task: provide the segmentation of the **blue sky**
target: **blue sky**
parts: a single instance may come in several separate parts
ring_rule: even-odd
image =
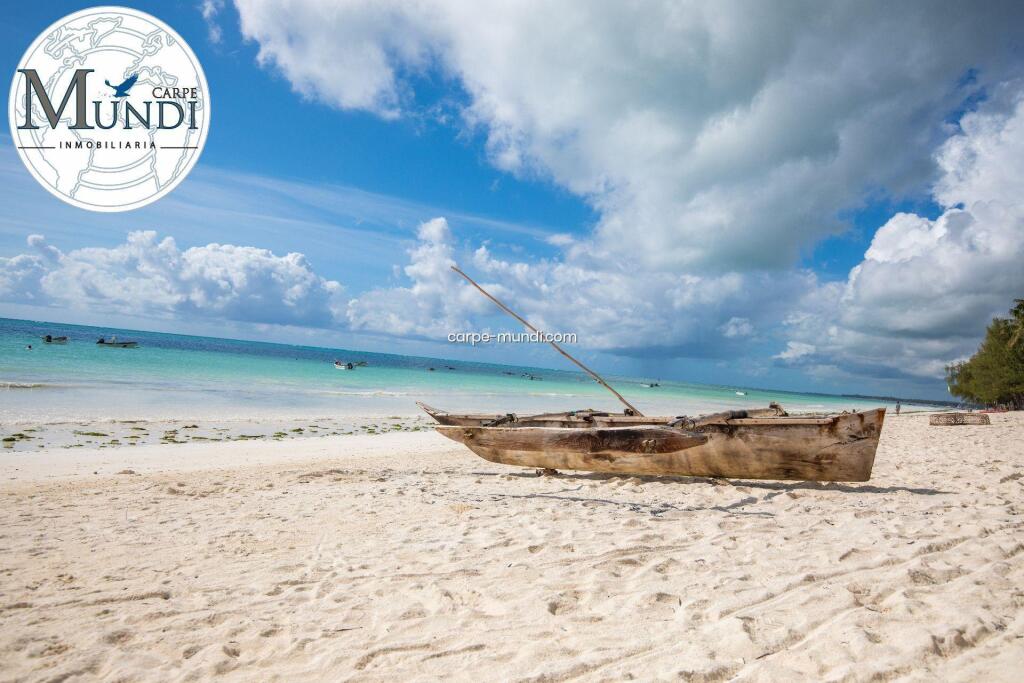
[[[550,329],[580,332],[579,353],[612,372],[787,389],[943,397],[941,365],[971,352],[988,317],[1009,306],[1016,274],[993,289],[979,274],[1010,267],[983,249],[960,260],[973,266],[933,293],[919,276],[954,233],[945,222],[972,199],[991,201],[1002,188],[955,185],[966,166],[987,160],[959,152],[1000,127],[1011,131],[1022,72],[1012,9],[990,8],[971,17],[956,9],[911,2],[897,10],[824,4],[811,11],[703,7],[667,20],[654,5],[625,10],[568,2],[542,10],[503,7],[508,17],[445,2],[428,11],[386,2],[374,7],[302,1],[286,13],[245,0],[238,2],[190,2],[127,2],[166,21],[188,41],[205,68],[213,103],[212,129],[198,166],[181,186],[159,202],[127,213],[93,214],[61,203],[40,188],[19,163],[8,136],[0,133],[0,256],[18,284],[0,295],[0,314],[282,340],[308,335],[328,345],[559,366],[544,348],[460,348],[443,342],[444,329],[508,327],[437,267],[456,259]],[[175,305],[153,307],[136,293],[106,300],[84,289],[79,299],[53,289],[61,268],[88,268],[98,279],[139,278],[140,268],[126,272],[127,234],[143,229],[174,240],[172,259],[189,258],[204,268],[227,257],[210,243],[305,255],[297,266],[249,251],[233,253],[242,272],[268,268],[281,277],[299,277],[310,292],[301,315],[285,308],[279,319],[254,315],[250,304],[204,308],[188,297],[210,284],[172,275]],[[0,61],[11,75],[23,51],[45,26],[90,2],[6,5],[0,25]],[[973,295],[975,304],[952,319],[918,315],[951,291]],[[893,67],[885,32],[902,26],[908,50],[917,40],[921,63]],[[856,20],[857,30],[829,38],[826,27]],[[270,295],[245,286],[234,293],[239,298]],[[997,228],[1020,237],[1015,218]],[[733,46],[747,28],[755,33]]]
[[[431,210],[497,220],[537,233],[587,231],[595,215],[581,199],[547,182],[520,180],[487,165],[479,136],[466,136],[424,115],[413,120],[385,121],[369,113],[340,111],[295,95],[286,79],[257,65],[255,44],[244,41],[237,30],[225,29],[221,44],[212,44],[197,2],[126,2],[167,22],[189,43],[204,67],[216,112],[211,132],[194,179],[204,179],[203,171],[237,173],[319,185],[336,185],[381,195],[378,219],[366,232],[410,237],[418,222],[434,214],[390,215],[384,205],[392,198]],[[38,225],[68,248],[119,244],[127,231],[147,227],[166,230],[166,202],[130,212],[94,217],[48,198],[31,183],[23,183],[13,216],[8,214],[0,248],[6,254],[17,253],[24,245],[24,226],[19,233],[14,223]],[[7,73],[13,73],[23,51],[46,26],[69,13],[95,4],[86,1],[5,6],[0,57]],[[305,234],[270,229],[258,244],[277,251],[300,251],[317,260],[318,271],[333,277],[343,275],[358,289],[378,282],[391,263],[378,262],[382,270],[333,271],[334,267],[351,262],[352,244],[339,242],[335,251],[326,250],[328,241],[310,241]],[[190,234],[177,229],[173,232],[183,245],[204,244],[210,240],[250,244],[248,225],[225,223],[214,233],[207,227]],[[458,96],[440,82],[423,79],[421,96],[426,104]],[[365,215],[335,216],[309,213],[310,217],[334,220],[339,228],[354,227]],[[465,226],[467,237],[503,238],[489,227]],[[229,5],[222,20],[226,28],[237,22]],[[535,248],[545,252],[545,243],[536,240]],[[9,128],[5,108],[3,132]]]

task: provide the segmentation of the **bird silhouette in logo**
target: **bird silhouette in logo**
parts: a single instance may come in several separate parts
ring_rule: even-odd
[[[113,96],[118,98],[127,97],[130,89],[134,86],[138,78],[138,72],[130,76],[118,85],[111,84],[109,80],[105,80],[105,84],[115,90]]]

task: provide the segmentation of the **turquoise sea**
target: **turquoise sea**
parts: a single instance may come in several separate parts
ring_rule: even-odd
[[[7,423],[79,420],[298,417],[408,415],[417,412],[416,400],[453,411],[520,412],[596,408],[616,411],[621,409],[613,397],[586,375],[576,372],[270,343],[5,319],[0,318],[0,421]],[[764,406],[775,400],[794,411],[836,410],[891,404],[891,400],[811,394],[663,381],[655,389],[644,386],[650,379],[607,376],[607,380],[646,414],[698,414],[729,408]],[[113,337],[140,342],[137,349],[97,347],[96,339]],[[40,338],[46,334],[69,336],[67,345],[45,344]],[[367,364],[350,371],[335,370],[333,360]]]

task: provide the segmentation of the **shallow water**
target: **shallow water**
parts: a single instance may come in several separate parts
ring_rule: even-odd
[[[4,319],[0,319],[0,421],[7,423],[142,419],[235,419],[408,414],[417,412],[416,400],[454,411],[523,412],[591,407],[619,411],[615,399],[586,375],[574,372],[324,348]],[[700,414],[728,408],[764,406],[773,400],[798,411],[835,410],[884,405],[880,400],[661,381],[659,388],[649,388],[638,378],[607,377],[624,396],[647,414]],[[104,348],[94,344],[99,337],[113,337],[140,342],[136,349]],[[350,371],[339,371],[332,366],[335,359],[368,364]],[[39,338],[45,334],[70,336],[66,345],[46,344]]]

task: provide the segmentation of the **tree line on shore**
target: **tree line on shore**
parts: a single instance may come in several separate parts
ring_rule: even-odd
[[[971,402],[992,406],[1003,406],[1017,410],[1024,409],[1024,299],[1017,299],[1007,318],[995,318],[987,328],[986,335],[977,351],[970,359],[951,364],[945,369],[950,393]]]

